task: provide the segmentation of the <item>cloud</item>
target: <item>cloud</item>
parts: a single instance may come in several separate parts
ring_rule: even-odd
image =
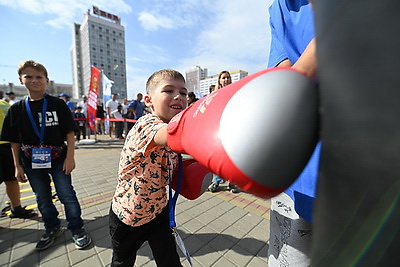
[[[155,31],[159,28],[164,28],[168,29],[174,27],[172,20],[164,16],[151,14],[146,12],[141,12],[138,19],[140,22],[142,27],[146,30],[151,31]]]
[[[192,52],[192,56],[184,59],[180,62],[180,66],[186,66],[195,62],[202,67],[208,69],[210,74],[214,74],[224,69],[231,70],[241,69],[253,73],[266,67],[269,50],[270,34],[269,29],[268,8],[272,0],[267,1],[261,1],[251,0],[249,1],[219,1],[215,2],[214,9],[219,10],[218,15],[214,19],[214,23],[209,27],[198,33]]]
[[[89,0],[71,0],[65,1],[43,0],[0,0],[0,5],[6,6],[27,13],[37,15],[49,15],[51,18],[45,21],[46,24],[56,29],[71,28],[71,25],[76,21],[80,21],[83,13],[94,5],[107,12],[119,14],[128,14],[132,12],[131,7],[123,0],[115,0],[111,1],[107,0],[99,0],[95,1]]]
[[[175,68],[184,74],[187,69],[195,65],[208,69],[208,74],[213,75],[222,70],[245,70],[251,74],[266,68],[268,59],[270,38],[269,19],[268,8],[273,0],[256,0],[242,1],[238,0],[198,1],[191,0],[183,1],[172,0],[154,1],[149,0],[152,11],[142,11],[154,20],[152,26],[143,24],[144,18],[141,25],[145,30],[152,31],[152,40],[156,40],[155,35],[167,38],[160,42],[155,41],[152,46],[137,46],[141,48],[134,49],[136,56],[135,60],[150,62],[139,69],[132,69],[132,74],[127,76],[129,88],[136,88],[144,85],[147,78],[155,70],[166,67]],[[168,27],[164,27],[159,18],[168,19]],[[177,47],[173,41],[178,38],[184,45]],[[174,54],[167,49],[173,43]],[[139,63],[132,60],[126,60],[133,65]],[[157,12],[165,15],[160,17]],[[184,36],[182,32],[187,32]]]
[[[146,0],[146,6],[150,7],[140,13],[138,19],[140,21],[142,28],[148,31],[155,31],[161,29],[175,29],[196,26],[201,22],[213,6],[213,1],[205,0],[201,1],[193,0]]]

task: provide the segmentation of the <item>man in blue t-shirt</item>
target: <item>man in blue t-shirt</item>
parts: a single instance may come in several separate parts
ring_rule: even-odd
[[[129,105],[128,108],[128,110],[134,114],[134,119],[137,120],[143,115],[144,109],[145,108],[143,102],[142,103],[143,95],[140,93],[137,94],[137,99],[132,101]]]
[[[268,266],[308,266],[310,262],[310,253],[312,228],[311,224],[313,205],[315,195],[319,158],[321,144],[319,143],[306,167],[296,181],[283,193],[271,199],[270,234],[268,261]],[[311,79],[315,79],[316,65],[313,13],[308,0],[275,0],[269,9],[271,30],[271,46],[268,67],[284,66],[293,68],[303,73]]]

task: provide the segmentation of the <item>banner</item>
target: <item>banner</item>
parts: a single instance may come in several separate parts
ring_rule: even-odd
[[[195,89],[194,93],[197,99],[200,99],[205,96],[197,89]]]
[[[106,103],[106,102],[111,99],[111,89],[114,82],[115,81],[110,80],[103,72],[102,75],[102,82],[103,96],[103,100],[104,108]]]
[[[106,110],[106,105],[107,101],[111,99],[111,89],[113,85],[114,81],[110,80],[103,72],[102,75],[102,80],[103,98],[103,105]],[[107,119],[105,122],[105,129],[107,134],[108,134],[109,128],[109,122]]]
[[[90,128],[94,133],[95,131],[95,122],[97,107],[97,101],[99,88],[100,80],[100,70],[93,66],[91,68],[91,75],[90,86],[88,95],[87,114],[88,123]]]

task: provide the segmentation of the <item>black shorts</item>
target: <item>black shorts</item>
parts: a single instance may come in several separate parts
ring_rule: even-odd
[[[16,180],[15,175],[15,169],[11,148],[11,144],[9,143],[5,143],[7,144],[0,144],[0,183],[4,181],[11,181]]]

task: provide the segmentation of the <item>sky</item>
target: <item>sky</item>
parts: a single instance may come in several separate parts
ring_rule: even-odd
[[[166,68],[173,68],[185,75],[186,70],[195,65],[208,69],[208,75],[214,75],[223,70],[244,70],[251,74],[266,68],[267,64],[270,44],[270,34],[268,9],[273,0],[95,0],[0,0],[0,83],[5,84],[11,83],[18,84],[17,65],[23,60],[32,59],[45,65],[48,70],[50,79],[57,83],[72,84],[72,69],[70,51],[72,43],[72,32],[74,23],[82,24],[83,14],[94,5],[102,10],[120,17],[121,23],[125,28],[127,83],[128,98],[133,100],[138,92],[145,93],[145,84],[148,77],[155,71]]]

